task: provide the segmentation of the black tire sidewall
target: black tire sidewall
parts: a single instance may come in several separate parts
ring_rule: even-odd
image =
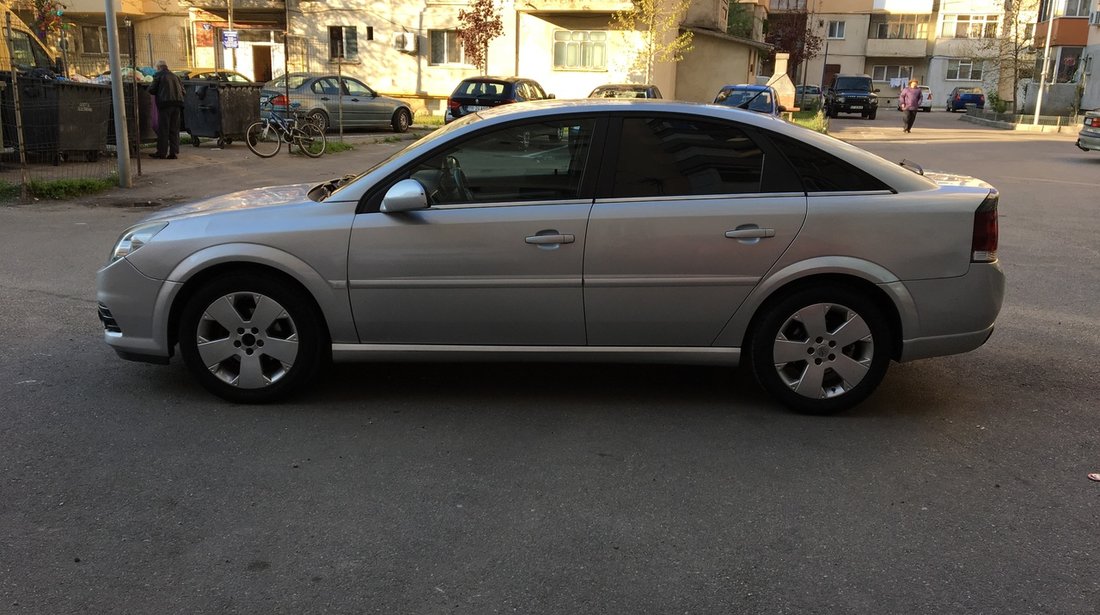
[[[323,328],[323,319],[313,304],[289,284],[271,275],[234,273],[214,278],[190,297],[182,309],[178,337],[181,356],[189,370],[207,390],[224,399],[238,403],[266,403],[280,400],[290,395],[312,380],[325,362],[328,336]],[[198,353],[196,335],[198,324],[207,307],[215,300],[229,293],[252,292],[267,296],[282,305],[294,323],[298,338],[298,355],[291,369],[275,383],[261,389],[240,389],[218,379],[203,363]]]
[[[818,415],[832,414],[849,408],[863,401],[872,394],[884,377],[892,356],[892,339],[890,323],[880,307],[873,300],[856,290],[845,286],[816,285],[793,291],[763,307],[766,311],[754,326],[749,343],[749,358],[754,375],[761,386],[779,401],[796,412]],[[774,366],[773,356],[775,340],[780,328],[790,316],[804,307],[820,303],[832,303],[844,306],[854,311],[867,323],[874,341],[874,354],[868,373],[860,383],[850,391],[839,396],[825,399],[811,399],[792,391],[780,378]]]
[[[394,113],[392,121],[392,128],[395,133],[402,133],[406,132],[411,124],[411,118],[406,110],[400,109]]]

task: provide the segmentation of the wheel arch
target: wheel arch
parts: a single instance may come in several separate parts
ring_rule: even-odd
[[[168,315],[157,327],[166,337],[169,350],[175,347],[179,321],[184,305],[205,282],[215,277],[232,272],[252,272],[274,276],[305,295],[321,320],[321,328],[329,339],[357,340],[346,294],[346,281],[328,282],[314,269],[290,254],[255,244],[227,244],[207,249],[193,255],[178,265],[168,278],[177,284],[165,285],[168,294],[160,298],[165,309],[157,309],[158,313]]]
[[[915,303],[905,286],[886,269],[872,263],[849,257],[832,257],[813,260],[788,266],[768,277],[743,302],[717,339],[714,345],[747,348],[751,336],[767,308],[788,294],[807,287],[822,284],[842,285],[866,293],[883,311],[890,323],[892,332],[892,359],[900,358],[903,339],[914,336],[919,328]]]

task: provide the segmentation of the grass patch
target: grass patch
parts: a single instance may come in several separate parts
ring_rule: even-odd
[[[444,116],[440,115],[431,115],[423,114],[421,115],[417,115],[413,120],[413,124],[419,126],[423,126],[438,127],[444,125]]]
[[[12,200],[20,197],[21,192],[19,184],[14,184],[4,181],[0,181],[0,200]]]
[[[789,121],[794,124],[799,125],[823,134],[828,134],[828,119],[822,111],[800,111],[792,114]]]
[[[345,142],[337,141],[330,141],[326,140],[326,144],[325,153],[332,154],[349,151],[355,148],[353,146]]]
[[[28,191],[31,197],[42,199],[61,200],[98,193],[118,186],[117,175],[105,178],[92,178],[45,180],[31,180],[28,185]],[[19,193],[19,186],[14,186],[15,194]]]

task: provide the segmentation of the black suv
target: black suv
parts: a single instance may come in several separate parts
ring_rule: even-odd
[[[831,84],[825,90],[823,103],[825,112],[828,117],[835,118],[840,113],[858,113],[864,118],[873,120],[876,116],[878,105],[877,89],[873,89],[872,78],[867,75],[835,75]]]
[[[535,80],[517,77],[498,77],[481,76],[464,79],[455,89],[448,100],[445,121],[447,123],[473,112],[502,104],[554,98],[554,94],[546,94],[544,89]]]

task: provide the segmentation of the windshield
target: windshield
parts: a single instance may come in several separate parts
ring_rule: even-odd
[[[755,111],[768,112],[772,112],[772,98],[771,93],[767,91],[740,89],[731,89],[720,92],[714,103],[726,106],[737,107],[751,99],[753,100],[749,105],[749,109]]]
[[[864,77],[846,77],[844,78],[838,78],[835,85],[835,89],[842,90],[856,90],[871,91],[871,79]]]

